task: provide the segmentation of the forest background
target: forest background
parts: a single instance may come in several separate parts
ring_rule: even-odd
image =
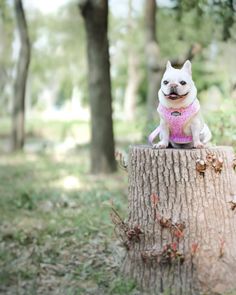
[[[91,103],[87,78],[91,75],[88,68],[85,24],[82,14],[81,1],[36,1],[24,0],[23,6],[27,24],[31,50],[25,97],[24,145],[12,153],[12,126],[15,118],[13,108],[16,95],[15,86],[20,48],[19,26],[15,12],[15,2],[10,0],[0,0],[0,151],[0,212],[1,216],[0,247],[0,294],[34,294],[35,290],[40,294],[131,294],[138,291],[135,282],[125,281],[119,277],[119,268],[124,252],[114,234],[109,215],[111,204],[125,217],[127,206],[127,176],[123,170],[107,176],[98,172],[91,163],[100,159],[99,152],[97,158],[91,157]],[[127,153],[130,144],[146,143],[148,134],[159,123],[155,109],[157,105],[157,91],[167,59],[179,68],[188,57],[192,61],[193,74],[205,119],[213,132],[213,144],[236,146],[236,26],[235,19],[236,3],[232,0],[193,1],[179,0],[151,1],[138,0],[120,1],[110,0],[108,33],[109,45],[113,128],[114,132],[114,150]]]

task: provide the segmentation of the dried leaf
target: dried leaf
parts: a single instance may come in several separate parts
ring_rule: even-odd
[[[193,243],[191,246],[191,255],[195,255],[199,247],[199,244],[197,243]]]
[[[175,242],[171,244],[171,247],[173,251],[177,251],[177,246],[178,246],[176,242]]]
[[[204,174],[206,170],[207,166],[206,162],[202,159],[198,158],[196,161],[196,169],[199,173]]]
[[[233,200],[229,202],[231,205],[231,209],[233,212],[236,208],[236,201]]]
[[[214,158],[215,160],[215,155],[213,153],[209,153],[208,155],[207,153],[206,160],[210,165],[213,161]]]
[[[168,219],[162,216],[161,218],[161,216],[157,216],[157,218],[156,218],[159,223],[161,226],[161,227],[166,228],[170,228],[172,227],[172,223],[171,218]]]
[[[213,167],[216,173],[220,173],[222,171],[223,167],[223,159],[220,157],[219,157],[215,159],[214,160],[212,164],[212,168]]]
[[[158,195],[156,193],[152,193],[151,196],[151,202],[154,208],[155,207],[156,207],[159,201],[160,200]]]
[[[233,165],[232,165],[234,170],[236,170],[236,155],[233,160]]]

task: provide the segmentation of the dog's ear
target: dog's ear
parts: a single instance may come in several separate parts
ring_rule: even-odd
[[[192,75],[192,71],[191,67],[192,69],[191,63],[188,59],[184,64],[182,68],[184,70],[187,72],[188,72],[189,75]]]
[[[166,70],[168,70],[172,68],[171,62],[168,60],[166,66]]]

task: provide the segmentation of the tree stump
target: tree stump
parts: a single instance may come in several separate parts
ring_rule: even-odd
[[[136,280],[143,290],[151,294],[223,294],[236,288],[236,206],[231,197],[236,194],[233,164],[233,149],[229,147],[215,147],[203,149],[193,149],[189,150],[171,149],[158,150],[145,146],[134,146],[130,148],[128,169],[129,177],[129,213],[126,230],[127,238],[126,245],[128,250],[123,267],[123,273]]]

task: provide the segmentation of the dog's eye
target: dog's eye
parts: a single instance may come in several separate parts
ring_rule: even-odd
[[[181,86],[182,85],[186,85],[186,82],[182,80],[183,81],[180,81]]]
[[[167,85],[169,83],[166,79],[165,81],[164,79],[163,84]]]

